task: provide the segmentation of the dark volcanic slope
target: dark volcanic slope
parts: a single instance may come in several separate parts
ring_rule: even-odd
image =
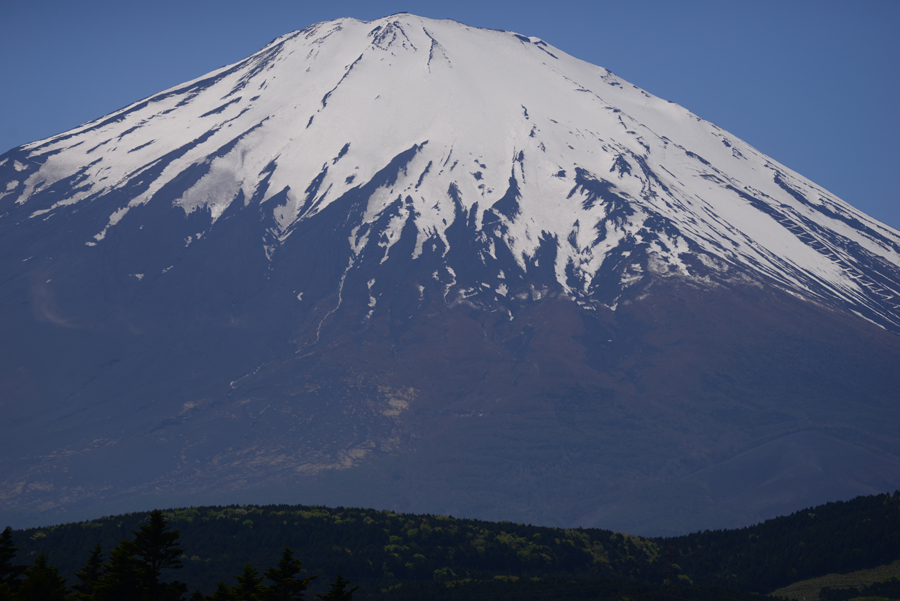
[[[222,502],[319,502],[562,525],[582,524],[649,533],[740,525],[817,503],[900,486],[900,299],[900,235],[706,121],[532,38],[403,15],[368,23],[345,19],[286,35],[250,58],[53,138],[14,149],[0,159],[0,512],[28,524],[151,506]]]

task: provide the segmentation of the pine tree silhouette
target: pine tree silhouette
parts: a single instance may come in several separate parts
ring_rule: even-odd
[[[66,601],[68,590],[65,584],[65,580],[60,576],[56,567],[49,565],[46,553],[40,552],[34,563],[25,569],[25,578],[20,584],[15,598],[25,601]]]
[[[357,586],[350,589],[346,588],[350,581],[343,578],[342,574],[339,573],[331,584],[328,592],[323,595],[321,594],[316,596],[324,601],[352,601],[354,591],[356,591],[359,587]]]
[[[261,601],[261,593],[264,591],[260,585],[262,578],[258,576],[258,572],[249,561],[244,566],[242,574],[236,577],[238,584],[231,589],[232,597],[235,601]]]
[[[150,514],[148,523],[140,527],[134,534],[133,548],[144,579],[144,585],[151,601],[164,601],[170,599],[179,599],[187,589],[183,583],[177,582],[164,583],[161,579],[162,569],[181,569],[183,565],[180,558],[184,551],[177,545],[180,534],[177,530],[168,530],[168,520],[160,510],[154,510]]]
[[[78,601],[87,601],[92,598],[97,582],[102,578],[106,571],[106,568],[103,562],[102,546],[98,543],[92,550],[86,563],[75,575],[78,580],[71,588],[74,591],[73,600]]]
[[[13,544],[12,537],[12,528],[6,527],[0,535],[0,600],[10,596],[17,586],[17,578],[24,572],[24,567],[13,563],[18,548]]]
[[[121,601],[127,599],[131,601],[142,601],[148,598],[141,567],[133,557],[135,553],[133,545],[130,541],[123,539],[112,551],[106,566],[106,572],[96,583],[93,597],[93,601]]]
[[[267,601],[298,601],[304,599],[304,593],[307,589],[309,583],[318,575],[300,579],[294,578],[302,569],[301,561],[293,557],[293,552],[289,547],[285,547],[276,568],[271,566],[263,575],[275,584],[266,588],[265,597]]]

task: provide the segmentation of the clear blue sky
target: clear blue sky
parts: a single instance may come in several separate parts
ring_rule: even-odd
[[[161,90],[247,56],[280,35],[315,22],[345,16],[368,20],[401,11],[537,36],[578,58],[603,66],[653,94],[678,103],[727,130],[883,222],[900,230],[900,1],[760,0],[747,1],[583,1],[481,0],[433,1],[358,0],[301,1],[162,0],[144,3],[96,0],[0,0],[0,154],[17,145],[62,132]]]

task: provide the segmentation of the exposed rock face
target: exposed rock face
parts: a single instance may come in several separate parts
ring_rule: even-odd
[[[284,36],[249,58],[63,134],[12,150],[0,158],[0,400],[4,426],[0,450],[0,509],[26,523],[150,506],[212,502],[319,502],[565,525],[593,525],[649,533],[739,525],[816,503],[900,486],[900,235],[708,122],[533,38],[401,14],[367,23],[344,18]]]

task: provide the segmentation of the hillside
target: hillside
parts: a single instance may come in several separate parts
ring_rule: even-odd
[[[302,562],[306,574],[343,575],[362,586],[358,598],[412,599],[419,595],[453,599],[456,593],[478,599],[499,587],[525,598],[539,598],[549,590],[571,590],[570,598],[652,598],[675,585],[683,598],[724,598],[725,592],[741,599],[767,593],[791,583],[825,575],[875,567],[900,559],[900,491],[819,506],[744,529],[694,533],[688,536],[651,539],[597,529],[558,529],[512,523],[457,519],[447,516],[401,514],[365,509],[298,506],[264,506],[200,507],[166,510],[170,526],[179,531],[183,565],[176,578],[210,594],[220,580],[230,581],[248,560],[261,571],[276,564],[283,548],[288,545]],[[13,532],[20,562],[30,562],[43,550],[69,581],[98,542],[107,552],[147,521],[148,513],[130,513],[91,521]]]

